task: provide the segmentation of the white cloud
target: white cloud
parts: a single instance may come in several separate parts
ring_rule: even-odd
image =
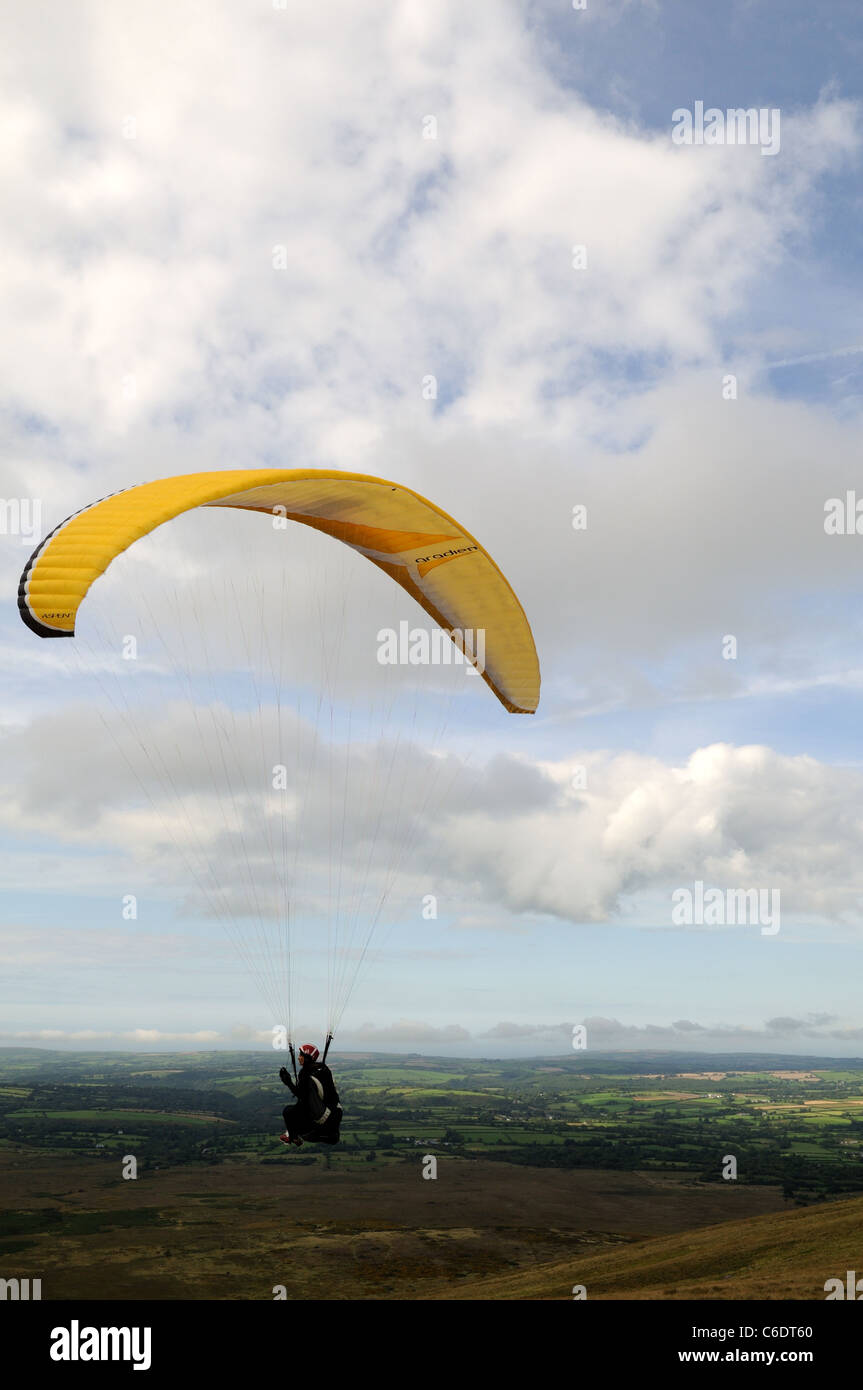
[[[566,763],[557,768],[558,798],[554,805],[523,814],[510,802],[504,816],[480,812],[454,816],[443,835],[455,872],[482,884],[487,895],[512,911],[546,913],[570,921],[614,919],[624,899],[638,900],[640,894],[663,892],[667,895],[657,923],[671,923],[671,890],[699,879],[720,887],[778,889],[786,913],[811,913],[859,922],[863,881],[858,854],[863,776],[857,771],[837,769],[806,756],[786,757],[764,747],[735,747],[720,744],[698,750],[680,767],[647,756],[587,754],[576,762],[587,767],[587,790],[573,792]]]
[[[863,882],[859,846],[863,773],[756,746],[711,745],[678,764],[640,754],[585,753],[565,762],[536,764],[502,757],[467,769],[451,754],[463,794],[447,799],[445,780],[417,816],[414,794],[431,766],[418,749],[403,749],[404,775],[375,779],[372,769],[393,755],[384,742],[351,751],[329,747],[323,731],[301,813],[279,812],[266,785],[261,790],[247,770],[231,798],[220,777],[219,758],[205,744],[175,765],[169,785],[153,773],[147,802],[141,806],[139,781],[122,775],[125,759],[104,749],[97,767],[90,766],[98,720],[80,710],[61,730],[41,720],[12,740],[4,765],[0,825],[50,837],[51,849],[40,857],[42,889],[98,885],[99,896],[132,892],[185,903],[204,916],[221,917],[255,955],[277,941],[286,881],[298,913],[324,918],[338,901],[342,920],[342,959],[360,961],[366,918],[383,893],[415,905],[417,920],[426,893],[458,905],[455,924],[463,928],[509,926],[522,914],[548,914],[568,922],[634,920],[671,925],[671,891],[702,879],[709,887],[778,890],[784,914],[859,923]],[[190,733],[191,711],[164,711],[150,726],[151,754],[140,770],[145,781],[152,758],[170,760]],[[260,753],[256,735],[238,726],[229,756],[254,768]],[[339,815],[335,824],[329,814],[329,759],[338,765]],[[277,747],[275,727],[264,710],[265,738]],[[586,788],[573,789],[574,767],[586,769]],[[237,921],[248,914],[260,922],[260,936]],[[218,794],[229,802],[230,817],[216,810]],[[95,853],[92,865],[68,854]],[[284,845],[279,814],[288,816]],[[59,745],[73,739],[64,762]],[[62,785],[52,769],[63,765]]]

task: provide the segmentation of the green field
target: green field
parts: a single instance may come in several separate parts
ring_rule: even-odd
[[[324,1153],[307,1144],[302,1161],[333,1170],[418,1162],[425,1152],[543,1168],[691,1171],[704,1183],[721,1183],[721,1155],[732,1152],[748,1182],[780,1186],[788,1198],[804,1202],[860,1189],[860,1161],[863,1156],[863,1073],[845,1059],[833,1069],[820,1062],[816,1075],[805,1060],[771,1070],[759,1059],[678,1059],[660,1066],[656,1057],[630,1061],[564,1057],[553,1063],[338,1057],[332,1056],[345,1114],[341,1145]],[[284,1056],[267,1054],[68,1054],[29,1049],[0,1050],[0,1146],[65,1155],[97,1152],[109,1164],[133,1150],[141,1169],[225,1162],[284,1163],[287,1157],[278,1142],[282,1107],[291,1100],[275,1075]]]
[[[185,1123],[193,1125],[206,1125],[232,1123],[219,1116],[200,1116],[123,1109],[113,1110],[26,1109],[7,1112],[7,1119],[12,1120],[26,1118],[45,1118],[55,1121],[70,1119],[92,1122],[96,1118],[104,1124],[130,1122],[173,1124],[174,1123]]]

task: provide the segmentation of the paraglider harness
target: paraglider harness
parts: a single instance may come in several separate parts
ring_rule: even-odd
[[[339,1099],[330,1070],[323,1063],[313,1063],[310,1069],[307,1103],[312,1118],[317,1126],[323,1126],[338,1110],[340,1115]]]
[[[293,1044],[290,1044],[290,1053],[296,1082],[290,1088],[299,1099],[299,1084],[301,1073],[306,1082],[302,1099],[315,1128],[304,1133],[303,1137],[308,1140],[320,1140],[333,1143],[338,1141],[342,1112],[338,1095],[330,1069],[326,1065],[326,1059],[333,1036],[328,1034],[322,1058],[315,1062],[306,1062],[302,1068],[298,1069]]]

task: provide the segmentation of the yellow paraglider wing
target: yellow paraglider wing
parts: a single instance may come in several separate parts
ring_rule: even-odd
[[[202,506],[236,507],[283,517],[321,530],[367,557],[403,587],[442,628],[462,634],[484,633],[484,660],[474,662],[499,700],[512,712],[534,712],[539,700],[540,672],[533,637],[523,609],[503,574],[482,546],[450,516],[411,490],[371,476],[330,471],[261,469],[221,471],[177,476],[129,488],[92,504],[67,519],[44,539],[31,557],[19,584],[19,608],[23,621],[41,637],[74,637],[77,612],[89,589],[117,555],[158,526],[191,509]]]

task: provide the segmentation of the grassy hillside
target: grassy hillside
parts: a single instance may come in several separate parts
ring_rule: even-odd
[[[500,1300],[571,1300],[573,1285],[585,1285],[589,1299],[598,1300],[823,1300],[825,1280],[844,1277],[848,1269],[863,1275],[863,1197],[829,1203],[815,1208],[761,1216],[605,1249],[601,1254],[586,1252],[514,1274],[461,1281],[457,1287],[428,1294],[429,1298]]]
[[[782,1194],[762,1186],[704,1184],[675,1175],[549,1170],[454,1158],[442,1160],[437,1181],[423,1180],[421,1159],[384,1168],[365,1164],[328,1170],[318,1165],[226,1163],[215,1166],[186,1165],[142,1174],[138,1181],[124,1181],[104,1161],[0,1150],[0,1185],[8,1210],[0,1216],[0,1273],[42,1279],[42,1299],[108,1298],[271,1299],[273,1286],[284,1284],[293,1296],[335,1299],[411,1299],[458,1297],[461,1285],[519,1271],[530,1280],[535,1272],[560,1266],[570,1287],[569,1267],[600,1250],[675,1232],[686,1242],[693,1228],[783,1211]]]

